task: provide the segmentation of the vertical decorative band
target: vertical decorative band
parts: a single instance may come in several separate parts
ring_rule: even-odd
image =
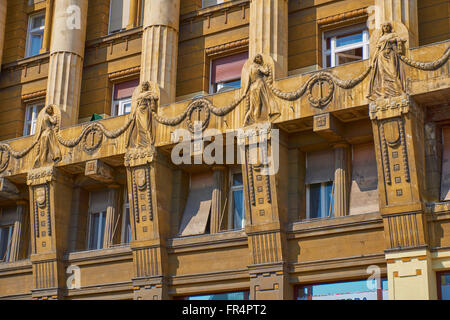
[[[391,183],[391,178],[389,164],[388,152],[384,129],[383,122],[380,122],[379,124],[381,139],[382,154],[383,160],[384,171],[386,179],[386,183],[390,185]]]
[[[253,167],[250,163],[249,155],[249,151],[247,147],[246,149],[246,154],[247,166],[248,178],[249,190],[251,203],[254,207],[256,204],[255,197],[254,182],[253,171]]]
[[[50,196],[49,187],[46,183],[45,188],[46,196],[45,194],[46,200],[46,205],[47,223],[47,232],[50,237],[52,235],[51,226],[51,220],[50,205],[49,200]]]
[[[135,168],[134,170],[133,168],[131,177],[132,179],[132,192],[133,204],[135,219],[136,223],[139,223],[139,210],[138,205],[137,188],[135,178]]]
[[[405,171],[405,180],[408,182],[410,182],[410,175],[408,159],[407,150],[407,146],[406,142],[404,125],[404,121],[403,116],[400,121],[400,133],[401,143],[403,158],[404,165]]]
[[[32,200],[33,210],[35,229],[35,235],[38,239],[40,237],[39,232],[39,214],[37,206],[35,193],[36,191],[36,187],[33,187],[32,190]]]
[[[150,171],[149,167],[146,167],[146,175],[147,193],[148,198],[149,214],[149,218],[152,222],[153,220],[153,212],[152,197],[150,179]]]

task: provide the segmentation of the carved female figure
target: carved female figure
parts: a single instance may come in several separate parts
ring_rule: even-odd
[[[159,98],[153,94],[153,93],[150,89],[150,82],[143,82],[136,90],[132,97],[131,116],[133,120],[128,138],[126,143],[127,147],[136,148],[144,148],[154,143],[154,139],[152,131],[152,111],[156,112],[156,104]]]
[[[257,54],[249,68],[248,80],[249,92],[249,101],[250,105],[244,120],[244,125],[250,122],[263,121],[268,119],[273,120],[280,116],[280,112],[273,95],[272,92],[266,83],[264,77],[269,76],[270,74],[270,67],[263,64],[263,55]]]
[[[386,23],[382,25],[382,34],[378,40],[376,50],[371,65],[372,69],[372,73],[368,98],[371,100],[375,100],[378,98],[385,98],[398,96],[404,93],[406,86],[399,55],[403,54],[404,44],[405,40],[399,38],[397,34],[393,30],[392,23]]]
[[[55,130],[59,130],[59,120],[60,120],[58,110],[55,105],[48,105],[40,115],[38,119],[37,136],[38,143],[37,144],[38,149],[37,154],[35,161],[34,167],[36,168],[47,164],[51,164],[57,162],[61,160],[61,154],[56,137]]]

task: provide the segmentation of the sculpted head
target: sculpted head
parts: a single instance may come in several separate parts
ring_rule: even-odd
[[[254,59],[254,63],[261,65],[263,64],[263,58],[261,54],[257,54]]]
[[[384,34],[388,33],[392,33],[393,29],[393,27],[391,23],[389,22],[382,24],[382,33]]]
[[[54,109],[52,104],[51,104],[47,106],[46,109],[46,113],[50,115],[51,117],[54,113]]]
[[[148,81],[144,81],[141,86],[142,92],[149,91],[150,89],[150,83]]]

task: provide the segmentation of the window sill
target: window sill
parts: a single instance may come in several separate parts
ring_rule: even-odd
[[[173,251],[177,251],[185,249],[190,250],[198,250],[200,246],[202,250],[206,249],[222,247],[228,247],[233,246],[233,242],[236,246],[247,245],[247,235],[243,229],[224,231],[219,233],[213,234],[205,234],[188,236],[169,239],[168,243],[168,247]]]
[[[71,252],[65,255],[65,259],[72,262],[79,261],[92,260],[96,260],[102,258],[108,258],[126,256],[130,256],[131,252],[131,247],[127,244],[122,245],[113,247],[95,250],[90,250],[75,252]]]
[[[17,271],[19,272],[23,272],[27,271],[26,269],[30,268],[31,270],[32,265],[30,259],[23,259],[25,260],[21,260],[12,262],[0,262],[0,273],[11,272]]]

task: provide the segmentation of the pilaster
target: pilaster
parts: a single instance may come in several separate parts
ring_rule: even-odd
[[[3,52],[4,46],[5,33],[6,25],[7,3],[7,0],[0,0],[0,66],[2,63]]]
[[[40,54],[48,52],[50,50],[51,32],[52,28],[53,12],[53,8],[54,0],[46,0],[46,1],[45,24],[41,50],[40,49]]]
[[[152,81],[158,84],[160,89],[160,104],[166,104],[171,103],[175,101],[176,91],[176,79],[178,48],[179,17],[180,13],[180,0],[150,0],[145,2],[144,13],[142,47],[141,70],[141,82],[148,81]]]
[[[65,284],[64,264],[62,260],[64,252],[68,250],[68,236],[70,216],[70,210],[67,210],[67,203],[71,203],[72,191],[72,181],[70,177],[64,175],[54,167],[42,167],[44,168],[34,169],[28,173],[27,182],[30,194],[30,216],[32,251],[31,260],[33,267],[33,286],[32,293],[34,299],[58,299],[62,297]]]
[[[61,0],[54,3],[54,14],[51,38],[50,54],[49,73],[47,85],[47,89],[46,104],[55,104],[59,106],[61,110],[61,124],[63,127],[73,125],[78,123],[78,116],[80,96],[86,32],[88,0]]]
[[[288,41],[287,37],[288,31],[288,0],[274,0],[270,1],[262,0],[252,0],[250,4],[250,16],[249,47],[250,59],[257,54],[264,54],[269,55],[273,58],[275,67],[274,70],[274,78],[286,77],[288,73]]]
[[[348,215],[350,187],[349,183],[350,177],[349,152],[349,144],[338,144],[334,146],[335,164],[334,185],[333,183],[334,193],[333,205],[334,207],[334,217],[344,216]]]
[[[167,254],[165,245],[170,229],[170,215],[172,187],[172,172],[167,159],[152,148],[142,157],[134,156],[134,151],[129,151],[126,156],[125,161],[127,169],[128,190],[130,207],[130,217],[132,233],[131,247],[133,252],[134,275],[133,280],[134,296],[135,300],[155,300],[168,299],[168,291],[165,273],[167,272]]]
[[[419,45],[418,16],[418,11],[417,0],[376,0],[375,2],[376,10],[378,10],[378,14],[376,18],[376,22],[378,29],[382,23],[388,22],[392,22],[397,25],[402,24],[406,28],[404,36],[406,36],[410,47],[415,47]],[[396,30],[397,33],[400,33],[404,30]]]
[[[250,276],[250,299],[279,300],[292,298],[292,289],[289,283],[289,276],[285,264],[287,243],[284,227],[287,217],[288,185],[287,156],[287,149],[284,144],[280,143],[279,132],[269,124],[258,124],[253,126],[245,128],[245,134],[238,137],[239,144],[244,146],[244,158],[242,169],[244,180],[244,191],[246,214],[246,225],[245,230],[249,239],[250,260],[252,264],[248,265]]]

